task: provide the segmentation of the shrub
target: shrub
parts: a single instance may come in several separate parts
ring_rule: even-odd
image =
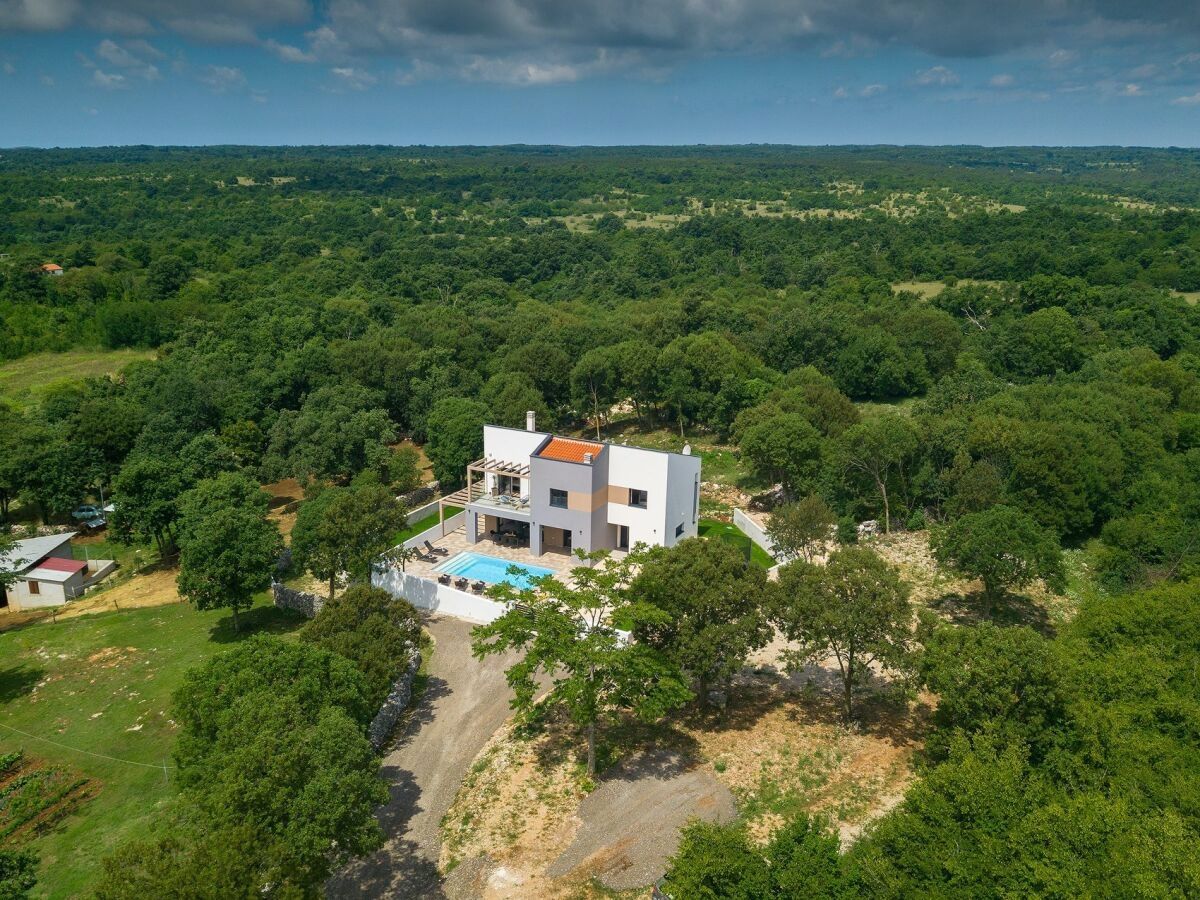
[[[325,605],[319,614],[300,631],[301,640],[338,654],[353,662],[367,678],[369,701],[376,704],[382,703],[419,640],[420,623],[415,610],[406,602],[397,600],[385,591],[364,585],[355,585]]]

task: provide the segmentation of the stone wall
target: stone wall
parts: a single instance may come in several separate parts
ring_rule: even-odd
[[[420,650],[414,648],[411,652],[409,662],[404,671],[393,684],[391,691],[368,728],[368,737],[374,749],[379,752],[388,741],[398,721],[407,709],[411,701],[415,678],[422,661]]]
[[[410,509],[425,503],[437,497],[440,489],[440,483],[437,481],[433,481],[406,494],[400,495],[397,499],[403,504]]]
[[[325,598],[317,595],[289,588],[276,581],[272,586],[274,603],[276,607],[295,611],[311,619],[319,613],[325,602]]]
[[[387,742],[399,719],[411,703],[414,681],[422,661],[420,649],[412,648],[408,662],[401,674],[393,684],[390,693],[368,727],[368,738],[377,753]],[[273,584],[274,603],[278,607],[295,611],[311,619],[319,613],[325,602],[325,598],[313,594],[292,589],[277,582]]]

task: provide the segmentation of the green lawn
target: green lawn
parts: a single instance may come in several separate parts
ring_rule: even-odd
[[[36,402],[48,387],[57,384],[117,373],[132,362],[154,358],[155,351],[78,349],[59,353],[50,352],[33,354],[0,365],[0,399],[11,400],[22,407]]]
[[[744,552],[749,549],[750,561],[761,568],[768,569],[775,565],[775,561],[759,546],[733,524],[714,519],[701,518],[698,524],[698,533],[700,537],[719,539],[732,543]]]
[[[435,512],[397,532],[393,539],[393,545],[399,544],[408,539],[436,525],[439,520],[439,514]],[[448,519],[462,510],[458,507],[448,506],[445,509],[445,515]]]
[[[0,633],[0,754],[21,749],[29,757],[68,767],[95,781],[99,790],[78,811],[29,845],[42,857],[36,896],[62,898],[86,895],[103,857],[126,838],[150,836],[155,813],[173,800],[169,769],[176,730],[169,716],[170,697],[188,669],[255,631],[287,632],[302,624],[298,617],[272,607],[265,592],[243,619],[243,634],[233,635],[230,615],[224,611],[198,613],[186,604],[80,617],[55,624],[42,623]]]

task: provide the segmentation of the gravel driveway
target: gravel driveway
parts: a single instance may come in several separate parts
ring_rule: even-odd
[[[382,775],[390,784],[391,800],[378,813],[388,842],[375,854],[352,864],[328,882],[327,895],[336,898],[437,898],[447,896],[436,867],[440,849],[440,824],[472,762],[487,741],[510,715],[510,692],[503,673],[513,658],[492,656],[478,662],[470,655],[470,622],[439,616],[424,623],[436,642],[427,687],[413,715],[382,765]]]
[[[678,847],[679,829],[692,818],[723,822],[736,818],[736,806],[730,791],[705,769],[699,768],[672,750],[651,751],[618,766],[581,804],[578,814],[581,824],[574,841],[546,871],[556,878],[580,869],[597,877],[608,889],[627,890],[652,884],[665,873],[667,861]]]

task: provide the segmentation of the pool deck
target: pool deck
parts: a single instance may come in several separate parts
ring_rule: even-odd
[[[570,571],[581,564],[577,557],[563,551],[548,551],[539,556],[533,555],[528,549],[499,545],[485,539],[473,544],[468,541],[463,528],[459,528],[432,542],[435,547],[441,547],[449,551],[447,555],[438,557],[437,561],[411,560],[405,566],[405,573],[435,581],[440,573],[439,567],[459,553],[465,551],[504,560],[515,564],[538,567],[550,570],[558,580],[571,585]]]

